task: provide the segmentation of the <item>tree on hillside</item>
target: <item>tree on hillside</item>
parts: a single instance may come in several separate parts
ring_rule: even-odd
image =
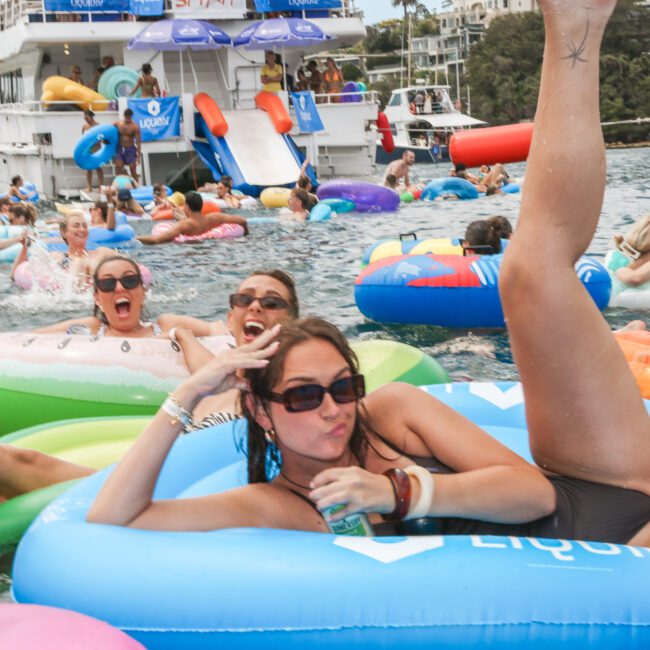
[[[471,86],[473,115],[492,124],[506,124],[534,118],[544,40],[541,14],[532,12],[500,16],[491,23],[482,40],[471,49],[466,68],[468,79]],[[633,0],[620,0],[605,33],[601,58],[601,111],[603,122],[649,116],[650,107],[650,7],[638,4]],[[606,132],[607,137],[624,138],[620,130]]]

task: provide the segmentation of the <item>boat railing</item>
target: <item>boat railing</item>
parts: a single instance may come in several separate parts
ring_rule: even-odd
[[[324,93],[315,95],[317,105],[333,105],[348,106],[355,103],[370,104],[378,104],[378,97],[376,91],[353,91],[355,92],[337,93]]]
[[[0,0],[0,32],[19,24],[34,23],[83,22],[102,22],[139,21],[140,17],[122,11],[104,12],[100,13],[77,11],[48,11],[45,7],[45,0]],[[343,0],[341,7],[331,12],[330,16],[350,17],[359,16],[362,12],[354,7],[354,2],[350,0]],[[164,0],[164,15],[172,18],[178,0]],[[310,18],[310,10],[296,13],[304,14],[305,18]]]
[[[64,113],[68,115],[75,114],[81,116],[82,112],[74,101],[52,101],[44,102],[36,100],[34,101],[28,101],[0,104],[0,113],[9,114],[26,114],[45,113],[49,114],[56,113]],[[101,111],[101,115],[118,115],[117,109],[103,110],[103,107],[98,107],[93,110]],[[101,104],[105,104],[106,100],[96,103]]]

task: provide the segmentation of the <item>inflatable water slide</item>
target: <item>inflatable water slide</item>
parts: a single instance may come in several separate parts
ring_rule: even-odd
[[[256,109],[222,112],[214,99],[205,93],[195,95],[194,104],[198,111],[197,134],[201,134],[208,142],[192,141],[193,146],[216,180],[220,179],[222,175],[232,176],[234,188],[252,196],[258,196],[264,188],[282,186],[293,187],[299,176],[304,156],[289,134],[293,123],[282,101],[274,94],[262,91],[255,98]],[[318,183],[310,165],[306,171],[315,187]]]

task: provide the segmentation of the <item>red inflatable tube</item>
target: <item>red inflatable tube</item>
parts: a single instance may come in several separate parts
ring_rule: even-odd
[[[527,160],[531,142],[534,124],[530,123],[518,124],[461,131],[454,134],[451,138],[449,146],[449,153],[452,160],[455,164],[461,163],[468,167],[478,167],[482,165],[492,165],[498,163],[513,163]]]
[[[386,153],[392,153],[395,147],[393,135],[390,126],[387,116],[381,110],[378,114],[376,122],[378,131],[381,135],[381,143],[382,147]]]
[[[262,91],[255,97],[255,103],[257,108],[263,110],[268,113],[272,121],[277,132],[281,134],[287,133],[293,128],[293,123],[281,99],[273,93]]]
[[[216,137],[222,137],[228,132],[228,124],[222,112],[214,99],[205,93],[198,93],[194,98],[194,105],[204,119],[211,133]]]

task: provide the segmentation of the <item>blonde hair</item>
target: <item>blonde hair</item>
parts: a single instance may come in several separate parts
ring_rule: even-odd
[[[643,254],[650,252],[650,213],[637,221],[625,236],[617,235],[614,238],[617,248],[620,249],[623,242],[640,253]]]

